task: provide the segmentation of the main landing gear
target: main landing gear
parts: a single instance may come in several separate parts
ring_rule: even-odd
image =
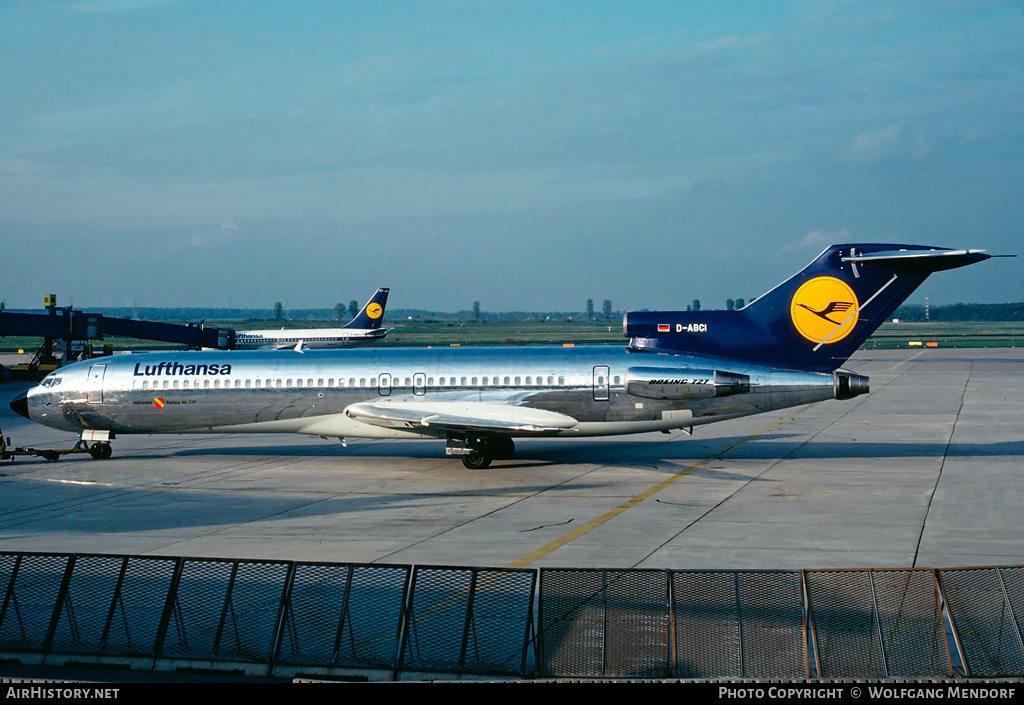
[[[477,437],[456,437],[448,436],[445,455],[454,455],[461,456],[462,463],[467,469],[480,470],[489,467],[492,461],[496,459],[500,460],[511,459],[514,453],[515,447],[513,440],[509,437],[501,436]]]

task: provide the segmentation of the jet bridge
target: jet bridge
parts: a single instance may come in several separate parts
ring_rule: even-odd
[[[190,321],[187,325],[108,317],[98,313],[75,310],[71,307],[57,307],[51,303],[45,307],[45,313],[33,313],[0,311],[0,337],[13,336],[43,337],[44,342],[33,362],[37,367],[56,364],[53,346],[58,340],[65,343],[65,362],[77,359],[81,352],[74,350],[73,342],[103,340],[106,335],[158,341],[194,348],[210,348],[229,349],[234,347],[235,332],[232,328],[206,327],[199,321]]]

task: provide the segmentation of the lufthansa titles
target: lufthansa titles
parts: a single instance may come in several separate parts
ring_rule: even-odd
[[[136,363],[134,367],[133,376],[137,377],[144,376],[205,376],[230,375],[232,367],[230,363],[220,364],[183,364],[176,362],[168,362],[164,361],[154,365],[150,365],[142,363]]]

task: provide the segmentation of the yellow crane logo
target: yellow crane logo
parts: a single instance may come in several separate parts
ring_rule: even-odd
[[[837,278],[822,276],[809,280],[799,287],[792,299],[790,314],[795,327],[802,336],[815,343],[832,343],[840,341],[849,335],[855,327],[859,317],[859,304],[855,293],[849,285]]]

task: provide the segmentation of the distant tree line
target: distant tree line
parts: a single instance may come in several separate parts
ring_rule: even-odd
[[[84,307],[85,311],[102,311],[106,316],[147,320],[181,322],[191,319],[205,319],[209,321],[258,321],[262,320],[315,321],[327,322],[351,319],[358,313],[360,306],[354,299],[348,306],[348,310],[340,303],[333,308],[292,309],[287,311],[278,303],[268,309],[218,308],[98,307]],[[611,300],[604,300],[600,314],[593,310],[593,300],[585,312],[573,311],[521,311],[487,312],[481,311],[479,302],[473,302],[472,310],[445,312],[416,309],[386,309],[385,318],[394,321],[405,319],[424,321],[449,321],[556,320],[577,319],[581,317],[610,320],[622,314],[612,310]],[[1007,303],[1003,304],[972,304],[930,305],[928,320],[949,322],[966,321],[1024,321],[1024,303]],[[925,307],[920,304],[908,304],[898,308],[893,317],[908,322],[925,322]],[[742,299],[727,301],[726,310],[738,310],[747,303]],[[694,299],[686,308],[691,311],[704,310],[699,299]],[[23,310],[37,313],[36,308]]]
[[[1005,303],[1003,304],[970,304],[934,305],[929,306],[927,320],[925,316],[925,306],[920,304],[907,304],[898,308],[892,317],[901,321],[910,322],[938,321],[951,322],[987,321],[991,322],[1002,321],[1024,321],[1024,303]]]

